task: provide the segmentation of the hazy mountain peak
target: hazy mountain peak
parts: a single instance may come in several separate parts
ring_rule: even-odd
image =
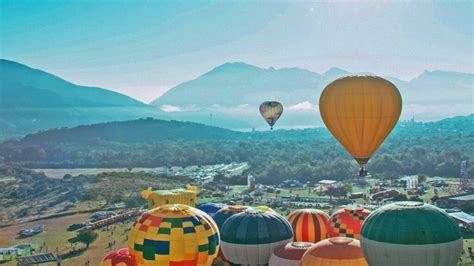
[[[230,62],[222,64],[216,67],[207,73],[215,73],[230,72],[251,71],[258,70],[262,70],[262,69],[256,66],[252,65],[242,62]]]
[[[453,71],[438,70],[428,71],[430,70],[426,70],[416,78],[415,79],[426,77],[428,76],[433,77],[439,77],[458,78],[473,78],[474,76],[474,74],[472,73],[465,73]]]
[[[335,76],[351,74],[349,72],[340,68],[336,67],[333,67],[324,72],[324,75],[329,76]]]

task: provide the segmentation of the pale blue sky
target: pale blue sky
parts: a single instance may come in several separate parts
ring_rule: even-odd
[[[318,72],[323,72],[334,66],[355,72],[367,71],[381,75],[410,79],[424,71],[440,69],[467,72],[474,72],[473,43],[473,1],[415,1],[411,2],[391,1],[384,3],[380,1],[290,1],[120,1],[90,1],[86,0],[68,1],[44,1],[0,0],[0,57],[16,61],[51,72],[78,84],[98,86],[115,90],[147,102],[152,100],[173,86],[197,76],[220,64],[231,61],[240,61],[264,67],[302,67]]]

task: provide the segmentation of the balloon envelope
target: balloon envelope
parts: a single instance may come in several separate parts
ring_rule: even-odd
[[[303,242],[292,242],[285,245],[283,245],[276,249],[270,258],[269,265],[274,266],[300,266],[300,261],[305,252],[314,245],[313,243]]]
[[[381,207],[368,216],[363,225],[361,236],[361,244],[363,252],[370,265],[380,265],[393,266],[397,265],[412,266],[427,266],[456,265],[463,249],[463,245],[462,234],[459,227],[455,221],[449,217],[447,213],[440,209],[431,205],[418,202],[398,202]]]
[[[144,214],[133,224],[129,234],[128,243],[129,249],[132,256],[138,266],[147,265],[147,266],[188,265],[205,266],[210,265],[217,255],[219,248],[219,235],[217,227],[212,219],[205,213],[195,208],[186,205],[178,204],[167,205],[150,210]]]
[[[123,248],[121,249],[112,251],[109,253],[107,255],[103,260],[101,264],[101,266],[132,266],[136,264],[134,264],[128,248]]]
[[[330,217],[328,225],[328,237],[349,237],[359,239],[362,226],[365,219],[371,212],[367,210],[362,208],[345,208],[336,212]]]
[[[225,222],[221,231],[221,246],[223,254],[230,262],[235,264],[252,265],[268,264],[270,257],[276,248],[291,242],[293,235],[291,227],[285,218],[275,212],[265,211],[250,210],[233,215]]]
[[[368,264],[364,257],[361,249],[359,240],[343,237],[336,237],[323,240],[317,243],[312,247],[306,251],[301,260],[301,266],[368,266]]]
[[[324,122],[328,129],[333,135],[361,166],[364,166],[372,155],[385,139],[398,121],[401,111],[402,101],[401,96],[397,88],[390,82],[382,78],[374,76],[351,76],[338,79],[326,86],[321,95],[319,103],[320,114]]]
[[[289,215],[288,220],[292,227],[294,234],[294,241],[299,241],[316,243],[322,240],[327,238],[328,231],[327,227],[329,220],[329,216],[322,211],[314,209],[299,209],[301,210],[296,210]]]
[[[276,101],[266,101],[261,104],[259,109],[262,116],[265,120],[270,126],[272,128],[274,127],[273,126],[280,117],[283,111],[283,108],[282,104]]]

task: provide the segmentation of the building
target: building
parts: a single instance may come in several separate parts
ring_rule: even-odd
[[[335,180],[321,180],[317,183],[324,186],[333,186],[337,184],[337,181]]]
[[[247,180],[248,187],[253,190],[254,188],[255,190],[256,185],[256,181],[254,177],[252,175],[248,175]]]
[[[439,207],[444,208],[462,207],[464,205],[468,203],[474,204],[474,193],[465,193],[467,194],[462,194],[449,196],[441,197],[436,201],[436,203]]]
[[[142,192],[142,197],[148,201],[148,205],[149,209],[156,208],[168,204],[184,204],[190,206],[195,207],[196,201],[197,187],[188,185],[185,189],[162,190],[158,190],[152,191],[152,188],[150,187],[146,190]]]
[[[459,224],[461,228],[469,232],[474,232],[474,216],[471,215],[461,211],[460,212],[456,212],[448,213],[450,217],[452,217]]]
[[[399,179],[402,183],[405,183],[405,186],[407,190],[409,190],[416,189],[418,185],[418,176],[414,175],[410,176],[406,176]]]

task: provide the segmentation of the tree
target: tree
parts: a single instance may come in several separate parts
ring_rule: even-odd
[[[98,235],[95,231],[89,230],[85,230],[78,234],[77,238],[76,239],[77,242],[80,242],[86,245],[86,248],[89,248],[89,245],[95,241],[97,239]]]

